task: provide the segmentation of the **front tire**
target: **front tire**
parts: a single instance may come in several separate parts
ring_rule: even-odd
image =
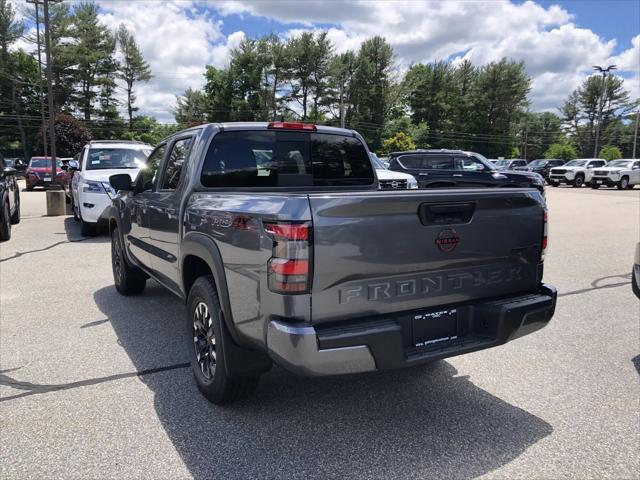
[[[11,237],[11,232],[10,209],[9,202],[5,201],[2,207],[3,211],[0,226],[0,241],[8,241]]]
[[[549,180],[549,184],[553,187],[557,187],[559,186],[559,182],[554,180]]]
[[[234,357],[226,354],[226,349],[232,347],[226,343],[232,341],[226,331],[222,317],[222,312],[212,276],[208,275],[197,279],[190,290],[187,302],[187,313],[186,324],[192,368],[197,386],[201,393],[210,401],[215,404],[224,404],[249,395],[256,389],[259,379],[259,373],[233,378],[229,374],[231,365],[226,364]]]
[[[584,184],[584,177],[581,175],[577,175],[574,180],[573,179],[572,186],[575,188],[581,188]]]
[[[624,190],[629,189],[629,178],[625,176],[623,177],[622,177],[617,187],[619,188],[617,189]]]
[[[592,181],[591,188],[594,189],[599,189],[600,187],[600,185],[593,182]]]
[[[139,294],[144,290],[146,283],[146,276],[142,270],[131,266],[127,263],[120,239],[118,228],[114,228],[111,235],[112,268],[115,286],[117,291],[123,295],[128,295]]]
[[[20,222],[21,217],[20,212],[20,199],[19,195],[17,195],[15,201],[15,208],[14,212],[11,216],[11,224],[19,224]]]

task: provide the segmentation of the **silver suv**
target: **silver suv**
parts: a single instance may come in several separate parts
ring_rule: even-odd
[[[596,189],[602,186],[612,187],[616,185],[618,189],[632,189],[636,184],[640,184],[640,160],[632,159],[619,159],[607,163],[606,168],[596,169],[594,172],[591,184],[592,188]]]

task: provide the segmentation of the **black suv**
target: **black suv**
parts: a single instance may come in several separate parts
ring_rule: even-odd
[[[404,172],[412,175],[417,179],[420,188],[507,187],[532,187],[544,192],[544,180],[540,175],[530,172],[499,171],[490,161],[478,153],[455,150],[439,149],[441,150],[416,150],[391,153],[389,157],[390,164],[389,170]]]
[[[565,160],[559,159],[537,159],[532,161],[525,166],[519,166],[515,167],[515,171],[528,171],[536,173],[540,175],[548,181],[551,168],[562,166],[566,163]]]

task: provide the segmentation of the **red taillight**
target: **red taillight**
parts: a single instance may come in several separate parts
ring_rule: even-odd
[[[265,232],[273,239],[272,256],[268,262],[268,284],[271,291],[278,293],[307,293],[310,286],[310,276],[311,272],[310,263],[310,223],[273,222],[264,222]]]
[[[297,224],[275,223],[266,223],[264,224],[266,232],[275,237],[284,238],[290,240],[308,240],[308,228],[307,224]]]
[[[316,125],[312,124],[305,123],[299,122],[270,122],[267,128],[272,129],[302,130],[305,131],[313,131],[313,132],[317,131]]]
[[[543,215],[543,231],[541,251],[541,261],[544,261],[547,247],[548,243],[548,210],[545,208]]]

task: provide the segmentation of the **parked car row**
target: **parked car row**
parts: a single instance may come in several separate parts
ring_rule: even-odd
[[[394,152],[389,155],[389,170],[409,174],[416,178],[419,188],[467,188],[490,187],[532,187],[544,192],[544,178],[535,172],[519,171],[508,171],[500,170],[481,154],[459,150],[437,149],[421,149],[408,151]]]
[[[640,160],[634,159],[621,159],[608,162],[604,159],[592,158],[570,160],[569,163],[559,159],[538,159],[527,163],[523,160],[518,159],[490,160],[498,170],[526,171],[538,173],[552,186],[556,187],[562,184],[570,185],[574,187],[590,186],[595,189],[602,187],[616,187],[620,189],[629,189],[640,183]]]

